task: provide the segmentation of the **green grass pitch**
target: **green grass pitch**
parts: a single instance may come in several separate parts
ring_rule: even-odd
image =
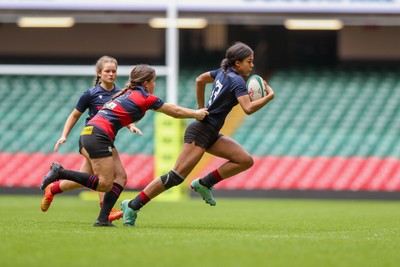
[[[14,196],[2,195],[0,199],[0,230],[1,234],[0,251],[0,267],[33,267],[108,266],[129,267],[148,266],[178,267],[215,266],[223,267],[236,266],[327,267],[331,266],[350,267],[359,267],[374,266],[381,267],[400,266],[400,201],[357,201],[242,199],[218,198],[216,207],[210,207],[198,198],[177,202],[154,201],[141,210],[135,227],[123,227],[122,220],[116,221],[117,228],[96,228],[91,226],[96,218],[99,210],[97,201],[84,201],[76,196],[57,196],[48,212],[42,213],[39,206],[41,196]]]

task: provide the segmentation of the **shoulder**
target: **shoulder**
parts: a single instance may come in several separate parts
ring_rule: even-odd
[[[149,102],[153,103],[157,102],[164,103],[164,101],[162,99],[155,95],[151,94],[147,97],[148,101],[151,101]]]
[[[230,77],[233,84],[240,84],[245,85],[245,81],[243,77],[234,72],[229,72],[228,75]]]
[[[88,89],[82,93],[81,99],[82,98],[89,98],[93,95],[95,91],[95,87],[91,87],[93,88]]]
[[[129,92],[136,94],[141,95],[146,98],[147,97],[150,95],[152,95],[145,89],[143,88],[145,87],[140,86],[136,86],[132,89],[127,91],[131,91]]]
[[[93,98],[94,94],[93,91],[94,87],[83,92],[83,93],[80,97],[76,106],[76,109],[80,112],[84,112],[87,107],[89,107],[90,103],[94,97]]]
[[[209,72],[212,78],[213,76],[214,80],[217,76],[217,75],[222,73],[222,69],[220,68],[218,69],[212,70]]]
[[[120,92],[122,89],[119,87],[115,85],[113,90],[111,90],[111,92],[116,93]]]
[[[98,93],[101,88],[98,84],[97,86],[95,86],[91,88],[84,92],[87,94],[92,95],[93,95],[97,93]]]

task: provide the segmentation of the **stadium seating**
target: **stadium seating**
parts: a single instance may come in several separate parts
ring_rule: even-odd
[[[375,68],[353,69],[304,68],[277,71],[267,80],[275,91],[275,99],[262,110],[244,118],[243,123],[236,127],[232,137],[244,146],[255,158],[255,165],[249,170],[217,185],[217,188],[232,189],[261,189],[370,190],[391,191],[400,189],[400,105],[400,81],[398,69],[379,69]],[[91,86],[92,77],[30,76],[0,76],[0,89],[8,94],[2,104],[4,113],[1,121],[0,156],[0,186],[36,186],[55,156],[69,166],[78,169],[82,159],[77,152],[77,139],[85,118],[83,116],[71,133],[67,142],[61,146],[59,153],[52,153],[53,146],[60,135],[65,121],[82,92]],[[121,130],[116,143],[129,175],[136,178],[130,179],[129,186],[135,188],[144,186],[153,176],[153,152],[154,112],[149,112],[137,125],[143,132],[143,136],[132,135],[129,131]],[[194,86],[195,79],[200,72],[196,70],[184,70],[180,73],[179,88],[179,104],[191,108],[197,108]],[[207,162],[196,175],[204,175],[224,161],[219,159],[212,159]],[[166,78],[158,77],[155,94],[166,99]],[[120,77],[117,84],[123,85],[128,77]],[[39,173],[32,170],[40,169]]]
[[[312,157],[317,156],[339,156],[348,157],[354,155],[364,157],[368,156],[387,157],[399,155],[399,143],[395,136],[399,128],[399,108],[397,103],[400,99],[398,78],[395,78],[395,72],[383,71],[367,71],[363,72],[355,71],[328,71],[302,70],[283,73],[276,73],[271,81],[272,86],[276,88],[276,99],[262,112],[253,114],[236,133],[234,137],[255,155],[288,155],[295,156],[304,155]],[[253,150],[254,145],[246,133],[250,129],[260,129],[249,131],[253,134],[267,130],[268,137],[263,138],[269,151]]]
[[[245,120],[233,137],[237,140],[253,155],[260,159],[251,170],[240,175],[236,179],[244,183],[233,187],[238,188],[313,189],[354,190],[399,190],[399,181],[397,176],[382,176],[390,174],[385,169],[387,164],[399,171],[400,139],[395,136],[399,133],[400,108],[398,104],[400,99],[400,81],[398,77],[398,70],[367,69],[362,71],[354,69],[339,70],[325,69],[296,69],[274,73],[270,82],[276,94],[274,101],[261,112],[257,112]],[[263,173],[262,185],[257,185],[251,176]],[[390,186],[376,181],[391,180]],[[250,186],[247,180],[253,181]],[[226,186],[232,187],[227,181]]]

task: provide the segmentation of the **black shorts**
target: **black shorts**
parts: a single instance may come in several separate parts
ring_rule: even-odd
[[[102,131],[94,126],[85,126],[82,131],[79,142],[79,152],[83,146],[91,158],[101,158],[108,157],[112,156],[112,150],[114,147],[113,141]]]
[[[212,125],[199,121],[194,121],[187,127],[185,133],[184,138],[184,142],[186,143],[190,143],[195,142],[195,145],[206,149],[210,148],[219,138],[223,136],[223,135],[218,132]]]

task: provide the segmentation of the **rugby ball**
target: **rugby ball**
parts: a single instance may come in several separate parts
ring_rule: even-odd
[[[249,77],[246,84],[247,90],[251,100],[253,101],[261,98],[267,95],[266,89],[264,85],[263,79],[258,75],[253,75]]]

